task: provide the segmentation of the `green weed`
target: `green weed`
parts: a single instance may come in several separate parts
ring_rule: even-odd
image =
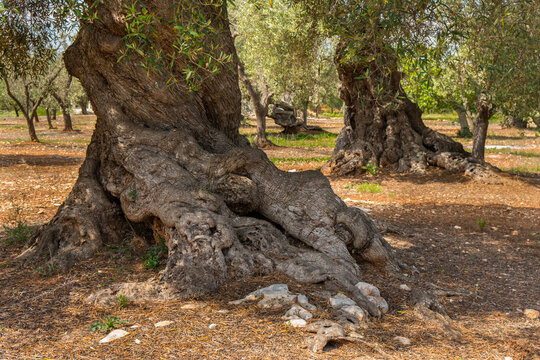
[[[480,229],[482,230],[486,227],[487,223],[488,222],[484,219],[480,218],[481,219],[477,219],[476,222]]]
[[[359,184],[345,186],[345,189],[356,189],[358,192],[363,193],[381,193],[382,191],[382,187],[380,184],[376,183],[363,182]]]
[[[270,161],[277,165],[289,165],[299,163],[310,163],[314,162],[319,163],[323,163],[331,159],[329,158],[331,157],[314,157],[306,158],[308,157],[302,158],[304,157],[290,158],[284,158],[278,157],[280,158],[270,158]]]
[[[4,229],[8,237],[3,241],[7,245],[11,245],[16,243],[19,244],[25,244],[29,240],[33,233],[34,229],[23,222],[24,221],[18,220],[16,226],[12,227],[4,226]]]
[[[375,176],[378,170],[380,168],[374,164],[370,162],[366,165],[361,167],[365,170],[370,174]]]
[[[95,323],[91,325],[90,330],[93,331],[107,332],[114,329],[118,328],[118,327],[123,324],[127,322],[123,320],[121,320],[117,317],[112,317],[107,315],[102,322],[95,322]]]
[[[118,297],[119,304],[118,307],[120,309],[127,307],[128,303],[127,298],[122,294],[121,293]]]
[[[144,267],[147,269],[156,269],[160,264],[160,260],[168,253],[168,249],[163,239],[158,235],[159,239],[159,243],[149,248],[148,252],[143,256],[144,262]]]

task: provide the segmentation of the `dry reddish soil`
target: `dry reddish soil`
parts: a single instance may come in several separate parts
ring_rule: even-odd
[[[45,268],[39,263],[19,265],[12,258],[23,250],[23,245],[6,243],[6,230],[20,221],[30,226],[38,226],[50,220],[74,183],[94,126],[94,116],[74,117],[75,133],[64,133],[58,129],[48,130],[42,120],[38,126],[38,136],[46,142],[37,144],[24,141],[28,136],[22,119],[0,119],[0,300],[0,359],[506,359],[540,359],[539,320],[524,317],[523,308],[540,309],[539,271],[540,237],[540,174],[509,173],[506,185],[492,185],[474,182],[467,178],[434,169],[424,176],[383,173],[358,177],[329,178],[334,189],[349,205],[368,209],[372,216],[386,223],[391,231],[385,235],[403,261],[418,268],[419,274],[405,281],[410,287],[460,289],[474,292],[473,296],[441,297],[441,301],[462,335],[454,340],[434,324],[425,324],[416,317],[410,303],[409,294],[398,287],[404,282],[369,268],[365,268],[365,280],[378,286],[390,305],[390,312],[382,318],[370,320],[361,343],[333,343],[321,354],[312,354],[304,348],[306,332],[286,326],[280,318],[283,312],[263,311],[252,304],[236,307],[228,306],[228,301],[242,297],[254,289],[276,282],[287,282],[294,291],[304,293],[322,310],[328,305],[312,296],[318,286],[300,286],[278,276],[253,278],[229,284],[213,297],[105,308],[90,306],[83,301],[92,291],[120,282],[145,280],[157,276],[158,272],[144,269],[142,257],[148,250],[130,242],[104,247],[96,257],[75,266],[66,273]],[[533,130],[504,129],[493,123],[489,131],[488,145],[513,145],[530,154],[540,154],[540,139]],[[105,345],[97,343],[105,334],[89,330],[92,324],[102,320],[107,314],[125,321],[121,326],[131,332],[127,337]],[[521,156],[502,151],[488,153],[487,160],[500,168],[539,167],[539,156]],[[304,158],[330,156],[332,148],[275,147],[266,150],[269,157]],[[319,168],[323,163],[308,160],[279,165],[282,169],[299,171]],[[449,135],[456,134],[457,126],[447,121],[428,121],[428,125]],[[335,134],[341,129],[341,119],[310,121]],[[363,182],[380,185],[379,193],[360,193],[355,186]],[[411,338],[411,346],[396,344],[395,335]],[[174,325],[155,329],[153,323],[173,319]],[[279,128],[271,122],[269,132],[278,132]],[[244,127],[243,133],[254,132],[253,127]],[[187,304],[195,304],[197,309],[182,308]],[[328,316],[321,310],[316,316]],[[212,322],[219,326],[209,330]]]

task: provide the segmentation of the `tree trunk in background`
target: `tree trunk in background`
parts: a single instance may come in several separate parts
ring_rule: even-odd
[[[526,129],[527,127],[527,121],[522,118],[518,116],[508,116],[507,121],[509,126],[512,127],[520,129]]]
[[[402,75],[397,69],[397,64],[390,53],[384,58],[387,63],[383,67],[373,62],[352,64],[343,61],[347,43],[341,42],[338,46],[335,60],[340,80],[340,96],[344,103],[344,118],[345,126],[338,137],[332,158],[322,170],[333,174],[344,175],[362,172],[362,167],[370,163],[399,172],[425,173],[429,165],[435,165],[453,171],[462,172],[475,178],[487,181],[493,181],[494,170],[472,159],[459,143],[447,136],[432,130],[423,123],[420,108],[409,100],[401,86]],[[365,76],[367,70],[370,76]]]
[[[53,92],[52,95],[55,99],[61,108],[63,115],[64,127],[63,131],[73,131],[72,122],[70,113],[69,108],[63,98],[60,96],[55,92]]]
[[[258,94],[250,80],[246,74],[243,64],[238,59],[238,74],[240,79],[244,85],[249,95],[256,115],[257,133],[252,143],[254,147],[263,148],[273,145],[271,141],[266,138],[266,118],[268,111],[268,106],[272,97],[268,90],[268,86],[263,86],[263,90],[262,97]]]
[[[477,110],[478,108],[474,121],[473,144],[472,157],[477,160],[483,162],[485,157],[485,144],[488,130],[489,120],[492,116],[494,112],[494,107],[490,106],[485,96],[481,96],[478,103]]]
[[[81,111],[83,115],[87,115],[89,114],[88,111],[87,106],[89,104],[85,101],[81,101],[79,104],[81,108]]]
[[[57,110],[56,108],[52,108],[52,120],[56,121],[57,119]]]
[[[50,111],[49,107],[46,107],[46,115],[49,128],[49,129],[53,129],[54,128],[52,123]]]
[[[237,73],[229,70],[235,63],[221,67],[221,72],[206,79],[197,92],[190,92],[180,83],[175,89],[164,86],[169,74],[150,76],[133,61],[117,61],[121,54],[126,26],[121,11],[130,1],[100,2],[97,9],[103,22],[83,23],[75,42],[65,51],[64,60],[69,73],[79,78],[88,95],[97,116],[96,128],[74,188],[51,222],[44,226],[32,240],[30,246],[20,257],[26,259],[45,254],[60,268],[91,256],[105,244],[124,239],[132,230],[127,221],[139,224],[150,232],[158,232],[165,240],[169,250],[167,264],[160,283],[180,295],[203,294],[215,291],[227,280],[257,274],[283,274],[303,283],[329,283],[346,291],[373,315],[380,315],[378,308],[361,294],[354,284],[362,278],[358,262],[367,261],[394,271],[399,271],[397,259],[368,216],[357,208],[349,208],[333,192],[327,179],[319,172],[288,173],[278,170],[261,150],[250,147],[246,139],[239,134],[241,98]],[[227,54],[235,54],[225,6],[201,5],[197,2],[190,2],[195,12],[204,14],[217,30],[205,37],[205,44]],[[165,19],[171,18],[174,10],[172,1],[152,1],[148,10]],[[169,46],[173,32],[165,20],[156,27],[156,45]],[[181,80],[186,66],[180,59],[172,75]]]
[[[470,132],[470,128],[467,120],[467,116],[466,112],[460,109],[457,109],[456,111],[458,115],[459,125],[460,123],[460,128],[462,132],[469,130]]]
[[[13,106],[16,116],[17,117],[19,117],[19,111],[17,106],[15,106],[17,105]]]
[[[308,112],[308,108],[309,102],[306,102],[304,105],[303,112],[302,110],[303,121],[303,125],[306,129],[308,125],[307,126]]]

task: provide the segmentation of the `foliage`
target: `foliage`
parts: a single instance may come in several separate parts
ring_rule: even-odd
[[[356,189],[358,192],[363,193],[381,193],[382,191],[382,187],[380,184],[376,183],[363,182],[359,184],[345,186],[346,189]]]
[[[9,227],[4,225],[4,229],[8,237],[4,241],[5,245],[18,244],[25,244],[29,240],[35,230],[22,221],[20,219],[15,227]]]
[[[148,252],[143,256],[144,262],[144,267],[147,269],[155,269],[160,266],[160,260],[168,253],[168,249],[163,239],[158,236],[159,240],[159,243],[149,248]]]
[[[487,223],[487,221],[485,219],[481,218],[479,219],[477,219],[476,222],[480,229],[482,230],[486,227]]]
[[[379,168],[376,164],[370,162],[366,165],[361,167],[365,170],[370,174],[375,176]]]
[[[118,327],[123,324],[127,322],[123,320],[121,320],[117,317],[106,315],[102,322],[96,322],[90,326],[90,331],[94,331],[107,332],[114,329],[118,328]]]
[[[121,293],[118,297],[119,304],[118,307],[120,309],[124,308],[128,306],[128,302],[126,297],[122,294]]]

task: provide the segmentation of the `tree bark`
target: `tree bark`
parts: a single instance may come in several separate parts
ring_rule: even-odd
[[[484,162],[485,154],[485,144],[488,130],[489,120],[492,116],[494,112],[494,107],[490,106],[485,96],[481,94],[478,104],[477,108],[478,108],[474,121],[473,143],[472,156],[475,159],[479,161]]]
[[[304,103],[303,112],[302,110],[303,120],[303,125],[306,129],[308,127],[307,123],[308,115],[308,109],[309,101],[307,101]]]
[[[89,114],[88,111],[87,105],[88,105],[87,101],[81,101],[80,103],[79,101],[80,108],[81,106],[81,111],[83,115],[87,115]]]
[[[19,118],[19,111],[17,105],[14,105],[13,107],[17,118],[18,116]]]
[[[401,86],[402,75],[397,69],[397,62],[390,53],[383,57],[386,63],[382,65],[372,62],[352,64],[344,60],[347,43],[342,42],[338,45],[335,61],[341,82],[339,95],[344,102],[344,118],[345,126],[338,137],[332,158],[322,170],[332,174],[343,175],[364,172],[362,168],[370,163],[399,172],[425,173],[429,165],[439,166],[449,170],[465,173],[476,179],[486,180],[495,178],[495,170],[472,159],[462,146],[447,136],[432,130],[423,123],[420,108],[409,100]]]
[[[467,120],[467,116],[466,112],[460,109],[457,109],[456,111],[458,115],[459,125],[460,123],[460,128],[462,132],[469,130],[470,132],[470,128]]]
[[[327,179],[319,172],[288,173],[278,170],[261,150],[250,147],[246,139],[239,134],[241,98],[237,72],[228,70],[237,66],[234,55],[231,64],[222,66],[219,73],[208,77],[197,92],[190,92],[181,83],[175,88],[154,86],[165,82],[172,74],[180,79],[187,64],[178,62],[171,75],[148,74],[134,62],[117,61],[121,53],[126,27],[121,13],[127,1],[100,2],[97,9],[103,21],[82,25],[77,38],[63,56],[70,74],[79,78],[88,95],[97,116],[96,128],[74,188],[51,222],[43,227],[33,239],[29,248],[21,255],[22,259],[48,253],[59,268],[91,256],[105,243],[121,239],[130,231],[127,221],[138,223],[163,235],[169,250],[167,264],[160,282],[182,295],[210,293],[230,279],[259,274],[279,272],[301,282],[338,284],[374,316],[381,313],[353,286],[361,277],[358,261],[367,261],[394,271],[399,271],[397,259],[368,216],[357,208],[348,208],[333,192]],[[204,38],[209,47],[228,54],[236,54],[224,6],[192,4],[217,29]],[[161,21],[154,40],[164,47],[170,44],[172,32],[167,21]],[[164,19],[171,18],[173,9],[168,1],[154,1],[149,9]]]
[[[51,118],[50,109],[49,107],[46,107],[46,115],[49,128],[50,129],[54,129]]]
[[[64,127],[63,131],[73,131],[71,116],[69,110],[69,109],[65,102],[63,98],[59,96],[56,92],[52,92],[52,95],[55,99],[59,105],[62,111],[63,115]]]
[[[268,90],[268,86],[263,86],[263,91],[262,96],[259,95],[245,72],[243,64],[238,59],[237,65],[238,75],[245,87],[249,95],[256,115],[257,133],[252,143],[254,147],[263,148],[273,146],[272,142],[266,138],[266,118],[268,111],[268,106],[272,97]]]

